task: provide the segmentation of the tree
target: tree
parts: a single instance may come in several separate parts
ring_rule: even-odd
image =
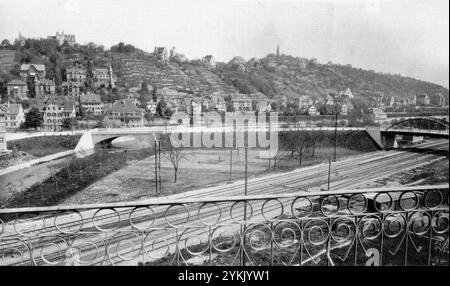
[[[153,87],[152,94],[152,100],[155,102],[157,102],[157,86],[155,85],[151,86]]]
[[[314,130],[316,131],[311,131],[309,137],[310,144],[309,144],[312,149],[312,154],[311,154],[314,158],[315,154],[316,144],[322,140],[324,135],[322,131],[320,130]]]
[[[139,92],[142,95],[149,95],[150,93],[148,86],[148,84],[146,80],[143,80],[141,84],[141,88]]]
[[[25,122],[24,127],[27,128],[32,128],[36,129],[41,126],[42,126],[43,122],[43,116],[39,109],[35,107],[34,107],[30,109],[30,111],[26,114],[25,118]]]
[[[73,130],[77,125],[77,120],[74,118],[64,118],[62,122],[62,124],[61,128],[64,130]]]
[[[11,44],[9,40],[8,39],[4,39],[1,43],[1,46],[7,47],[11,46]]]
[[[299,159],[299,166],[303,165],[302,164],[302,160],[303,156],[307,150],[308,147],[310,142],[310,134],[300,131],[290,131],[287,135],[286,137],[287,143],[291,151],[291,156],[292,158],[295,151],[298,155]]]
[[[36,98],[36,93],[35,82],[34,78],[30,77],[28,77],[26,82],[27,84],[28,94],[30,98]]]
[[[185,159],[187,155],[185,152],[185,150],[181,144],[177,141],[172,138],[170,138],[170,143],[168,144],[169,148],[166,153],[165,157],[170,161],[174,169],[174,183],[178,182],[177,181],[177,175],[179,167],[179,162],[183,159]]]
[[[165,116],[167,108],[167,105],[164,98],[160,98],[162,99],[158,102],[156,109],[156,114],[157,112],[158,116],[163,117]]]

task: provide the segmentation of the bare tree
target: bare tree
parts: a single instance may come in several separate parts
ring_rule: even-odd
[[[302,159],[310,144],[310,137],[311,137],[309,133],[298,131],[291,131],[289,134],[288,139],[288,143],[292,151],[290,152],[294,152],[294,151],[298,154],[299,158],[299,166],[303,165],[302,164]]]
[[[273,170],[275,170],[277,165],[277,162],[281,160],[284,154],[284,150],[281,148],[279,148],[274,156],[273,158],[272,156],[273,162]]]
[[[315,151],[317,143],[320,142],[321,139],[322,141],[323,133],[321,130],[312,130],[309,137],[310,144],[309,144],[312,149],[312,154],[311,154],[314,158],[315,154]]]
[[[187,156],[186,151],[180,143],[172,138],[171,138],[170,142],[168,145],[168,149],[165,154],[165,158],[167,158],[171,163],[174,169],[174,183],[178,182],[177,181],[177,175],[180,161],[186,158]]]

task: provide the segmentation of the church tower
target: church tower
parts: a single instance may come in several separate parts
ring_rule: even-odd
[[[113,88],[115,87],[115,83],[114,79],[113,72],[111,64],[110,65],[108,73],[110,87]]]
[[[277,45],[276,56],[279,57],[280,56],[279,51],[279,45]]]

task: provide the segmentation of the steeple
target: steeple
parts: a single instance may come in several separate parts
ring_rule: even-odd
[[[277,45],[277,47],[276,56],[279,57],[280,56],[279,51],[279,45]]]

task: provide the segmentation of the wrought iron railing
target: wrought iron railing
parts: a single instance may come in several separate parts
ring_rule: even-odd
[[[12,209],[0,209],[0,265],[217,265],[448,265],[449,185],[313,192],[304,192],[286,194],[245,196],[226,198],[213,197],[189,199],[156,199],[142,202]]]

